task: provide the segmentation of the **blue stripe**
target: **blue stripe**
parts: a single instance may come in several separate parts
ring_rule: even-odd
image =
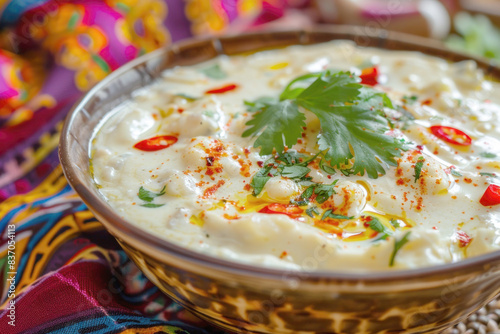
[[[47,2],[51,0],[24,0],[22,1],[12,0],[5,8],[0,18],[0,27],[15,24],[19,20],[23,13],[30,9]]]

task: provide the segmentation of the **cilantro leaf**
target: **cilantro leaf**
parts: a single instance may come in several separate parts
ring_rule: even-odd
[[[326,210],[321,218],[321,220],[323,220],[327,218],[336,219],[352,219],[355,217],[353,216],[347,216],[336,214],[335,215],[331,209],[328,210]]]
[[[301,136],[304,127],[306,126],[305,121],[305,115],[300,112],[296,103],[290,100],[286,100],[275,104],[266,106],[259,112],[255,114],[253,119],[246,123],[250,128],[245,131],[241,136],[246,137],[260,133],[253,147],[261,147],[260,155],[266,155],[271,154],[275,148],[277,152],[283,152],[285,146],[292,147]]]
[[[259,170],[253,177],[251,182],[250,185],[253,189],[253,195],[256,196],[260,194],[268,180],[272,177],[270,173],[270,172],[272,168],[272,164],[275,162],[273,158],[271,158],[264,162],[264,167]]]
[[[370,178],[377,178],[379,174],[385,174],[385,170],[378,159],[387,164],[395,166],[396,162],[393,157],[400,155],[400,150],[405,149],[405,145],[397,139],[383,134],[389,129],[387,120],[383,115],[383,106],[393,106],[389,99],[382,94],[356,83],[357,79],[349,73],[340,72],[333,74],[326,72],[297,97],[297,103],[312,112],[319,118],[322,130],[318,142],[320,151],[326,150],[325,159],[329,161],[332,166],[338,166],[344,163],[349,159],[355,158],[352,169],[355,174],[364,175],[365,170]]]
[[[373,216],[369,216],[371,217],[371,219],[368,223],[370,228],[380,234],[377,237],[374,241],[384,240],[391,235],[392,235],[393,232],[388,228],[377,218]]]
[[[371,220],[368,223],[370,228],[375,231],[381,233],[383,233],[387,231],[387,229],[383,223],[377,218],[373,216],[370,216]]]
[[[325,172],[326,173],[330,175],[332,175],[336,174],[336,170],[332,167],[327,164],[326,164],[324,159],[321,159],[319,162],[319,168]]]
[[[152,202],[155,197],[158,197],[164,195],[165,193],[166,186],[165,186],[161,189],[159,193],[155,193],[147,190],[143,187],[141,186],[139,190],[138,197],[142,200],[149,203]]]
[[[389,266],[391,266],[391,268],[394,264],[395,257],[398,251],[408,242],[409,242],[409,237],[411,233],[411,231],[409,231],[399,240],[395,240],[393,252],[392,253],[389,262]]]
[[[311,207],[307,209],[306,209],[305,213],[312,218],[314,218],[314,215],[319,215],[319,212],[317,206],[312,206],[314,207]]]
[[[418,100],[418,96],[414,95],[409,96],[405,95],[404,95],[402,99],[404,103],[409,104],[413,104]]]
[[[336,104],[348,102],[357,99],[360,94],[360,90],[363,86],[356,82],[360,80],[347,72],[339,72],[331,75],[329,71],[327,71],[319,77],[308,87],[299,94],[296,98],[299,105],[310,105],[329,106]]]
[[[337,179],[330,184],[319,184],[314,187],[314,193],[317,195],[315,199],[317,203],[322,204],[323,203],[334,194],[336,193],[334,189],[334,187],[338,181]]]
[[[488,152],[481,152],[479,155],[484,158],[490,158],[488,159],[496,158],[497,156],[496,154]]]
[[[370,109],[364,109],[355,105],[317,108],[312,104],[308,104],[307,108],[319,117],[322,130],[318,142],[320,150],[326,150],[325,158],[329,161],[332,166],[338,166],[355,157],[352,169],[355,174],[364,175],[365,170],[370,178],[377,178],[379,174],[385,174],[385,170],[377,158],[390,165],[397,165],[394,157],[400,155],[400,149],[404,149],[401,143],[397,139],[383,134],[388,128],[386,119]]]
[[[401,225],[398,219],[396,219],[392,218],[390,221],[391,225],[395,228],[397,228],[401,227]]]
[[[460,177],[463,176],[463,175],[454,169],[451,169],[450,171],[452,175],[456,177]]]
[[[417,163],[415,165],[414,170],[415,168],[415,173],[414,178],[415,176],[414,182],[416,183],[419,178],[420,178],[423,165],[425,161],[424,157],[422,156],[421,155],[418,159]]]
[[[321,131],[318,142],[320,151],[325,151],[324,158],[330,165],[329,173],[333,173],[336,165],[352,163],[349,173],[364,175],[365,171],[371,179],[386,173],[383,165],[396,165],[395,157],[401,155],[401,150],[406,150],[406,143],[385,134],[389,127],[383,108],[393,108],[392,101],[384,94],[359,84],[359,79],[348,72],[331,73],[326,71],[323,72],[306,74],[291,81],[280,96],[280,103],[266,104],[246,125],[251,126],[243,133],[243,137],[260,134],[253,147],[261,147],[261,155],[271,154],[274,148],[280,154],[285,146],[292,147],[297,141],[303,131],[305,117],[298,107],[302,107],[314,113],[320,120]]]
[[[300,76],[291,81],[284,90],[280,96],[280,101],[297,98],[307,87],[309,85],[315,81],[318,77],[322,75],[323,72],[319,72],[315,73],[311,73]],[[301,83],[297,87],[293,88],[297,83]]]
[[[223,79],[227,77],[227,74],[220,68],[219,64],[215,64],[209,67],[199,70],[208,77],[213,79],[217,79],[218,80]]]
[[[294,166],[285,166],[281,172],[281,175],[288,178],[292,179],[297,178],[301,178],[307,175],[307,174],[312,170],[307,167],[305,167],[296,165]]]
[[[146,204],[141,204],[142,207],[151,208],[156,208],[164,206],[166,204],[162,204],[148,203],[144,203]]]

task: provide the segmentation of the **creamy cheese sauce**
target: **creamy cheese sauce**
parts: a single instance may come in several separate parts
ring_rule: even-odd
[[[499,184],[500,164],[500,84],[485,79],[472,60],[453,64],[440,59],[413,52],[400,52],[358,47],[346,40],[311,46],[296,46],[241,56],[222,56],[196,66],[176,68],[166,71],[158,82],[137,92],[133,99],[119,106],[102,125],[94,138],[91,157],[95,181],[101,193],[119,214],[143,229],[190,249],[231,260],[276,268],[311,270],[371,271],[421,267],[446,263],[496,250],[500,247],[500,206],[484,206],[479,202],[490,184]],[[357,175],[327,174],[320,169],[317,160],[309,165],[313,182],[329,184],[338,179],[334,194],[323,204],[309,203],[296,215],[260,213],[269,205],[275,203],[288,204],[299,197],[306,187],[284,177],[272,177],[258,196],[252,196],[251,180],[266,160],[253,145],[256,138],[241,136],[253,114],[244,103],[265,96],[278,97],[288,83],[299,75],[329,69],[350,71],[358,75],[365,66],[376,66],[379,73],[376,89],[386,93],[400,112],[402,107],[416,118],[392,133],[415,144],[398,159],[398,166],[386,166],[386,175],[374,179]],[[313,155],[317,152],[318,118],[305,110],[307,128],[302,139],[290,149]],[[473,140],[470,146],[455,145],[435,136],[429,129],[433,125],[447,126],[462,130]],[[133,147],[139,142],[160,135],[178,138],[171,146],[157,151],[144,151]],[[366,222],[376,216],[390,236],[383,237]],[[334,213],[355,218],[321,220],[321,215],[329,208]],[[425,157],[420,178],[415,181],[415,166],[421,157]],[[223,75],[206,74],[215,64]],[[304,213],[313,206],[317,206],[318,215]],[[155,197],[139,196],[141,187]],[[233,84],[237,87],[224,92],[222,88]],[[408,242],[400,242],[406,235]]]

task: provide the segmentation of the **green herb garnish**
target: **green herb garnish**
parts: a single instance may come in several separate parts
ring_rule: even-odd
[[[318,206],[313,206],[309,208],[305,211],[307,215],[311,217],[312,218],[314,218],[314,215],[319,215],[320,213],[317,207]]]
[[[389,266],[391,266],[391,268],[394,264],[395,257],[398,251],[409,241],[409,237],[411,233],[411,231],[409,231],[399,240],[395,240],[393,252],[392,253],[389,262]]]
[[[403,99],[403,102],[410,105],[415,103],[418,99],[418,96],[414,95],[408,96],[404,95],[402,101]]]
[[[292,147],[302,135],[305,124],[305,114],[299,110],[299,106],[313,112],[320,119],[321,131],[318,141],[319,150],[324,153],[324,158],[332,167],[352,163],[349,173],[362,175],[366,172],[371,179],[386,174],[383,165],[397,165],[394,158],[400,156],[402,150],[406,150],[406,144],[398,139],[384,134],[389,129],[388,122],[383,111],[385,107],[393,108],[391,101],[385,94],[359,84],[360,79],[348,72],[329,73],[330,71],[306,74],[291,81],[281,94],[279,102],[265,102],[260,109],[247,124],[249,128],[243,133],[243,137],[258,136],[253,147],[261,147],[260,155],[269,155],[275,150],[279,153],[284,151],[285,146]]]
[[[451,174],[456,177],[460,177],[463,176],[463,175],[454,169],[450,169]]]
[[[143,204],[140,205],[147,208],[157,208],[165,205],[163,204],[147,203]]]
[[[321,218],[321,220],[323,220],[327,218],[336,219],[344,219],[342,220],[352,219],[355,217],[353,216],[348,216],[336,214],[335,215],[331,209],[328,210],[326,210]]]
[[[491,158],[496,158],[497,156],[496,154],[488,152],[481,152],[479,155],[484,158],[493,159]]]
[[[390,220],[390,224],[395,228],[399,228],[401,225],[398,219],[394,219],[394,218]]]
[[[262,168],[254,175],[250,184],[253,189],[253,195],[256,196],[260,194],[268,180],[272,177],[281,176],[294,180],[304,186],[314,184],[309,177],[305,176],[312,170],[306,166],[318,156],[311,156],[293,151],[289,151],[270,158],[264,162]]]
[[[200,72],[201,72],[207,76],[207,77],[218,80],[223,79],[227,77],[227,74],[220,68],[219,64],[215,64],[211,66],[200,70]]]
[[[159,191],[161,192],[156,193],[146,190],[145,188],[141,186],[139,190],[138,196],[142,201],[147,202],[140,205],[149,208],[155,208],[163,206],[165,204],[158,204],[152,203],[154,199],[155,198],[164,195],[165,193],[166,186],[162,186],[164,187]]]
[[[415,173],[414,178],[415,176],[414,182],[418,182],[416,181],[420,178],[423,165],[425,161],[424,157],[422,156],[421,155],[418,159],[417,163],[415,165],[414,170],[415,168]]]

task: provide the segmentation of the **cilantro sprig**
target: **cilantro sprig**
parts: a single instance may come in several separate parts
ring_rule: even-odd
[[[379,233],[378,237],[373,241],[383,240],[388,239],[386,238],[393,234],[392,230],[391,230],[384,225],[377,217],[371,216],[370,215],[371,220],[368,223],[370,228],[375,231]]]
[[[141,206],[149,208],[157,208],[163,206],[164,206],[164,204],[160,204],[152,203],[155,198],[161,196],[165,194],[166,186],[165,186],[157,193],[155,193],[145,189],[142,185],[139,190],[138,195],[139,199],[140,199],[146,203],[141,204]]]
[[[420,179],[422,170],[425,160],[426,159],[422,156],[420,156],[417,161],[414,168],[415,171],[414,180],[415,183]]]
[[[306,127],[304,113],[299,107],[309,110],[317,116],[320,122],[321,129],[318,139],[319,150],[324,153],[324,158],[329,164],[328,173],[333,175],[334,167],[340,168],[344,165],[351,163],[350,174],[368,175],[371,179],[385,174],[384,165],[397,165],[394,158],[401,155],[401,150],[406,150],[406,144],[398,139],[384,134],[389,128],[384,112],[384,108],[393,108],[392,101],[384,94],[359,84],[360,79],[349,72],[336,72],[325,71],[301,76],[291,81],[281,94],[279,101],[262,100],[244,103],[251,108],[261,107],[246,124],[249,128],[243,133],[242,137],[257,136],[254,147],[261,147],[260,155],[272,154],[274,150],[279,154],[286,148],[295,145]],[[327,165],[322,164],[324,171]]]
[[[399,240],[395,240],[394,243],[394,247],[390,257],[389,264],[391,267],[394,265],[394,262],[396,255],[401,248],[407,243],[409,242],[409,237],[411,233],[411,231],[409,231]]]

